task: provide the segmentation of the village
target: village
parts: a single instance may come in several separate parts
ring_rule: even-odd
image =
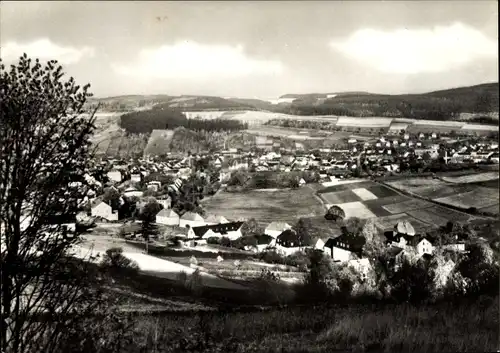
[[[80,205],[86,210],[76,215],[77,224],[84,225],[105,223],[138,225],[134,228],[123,226],[119,235],[128,242],[151,249],[161,249],[179,246],[184,249],[202,249],[213,246],[243,250],[249,253],[275,252],[284,257],[310,249],[321,250],[335,262],[348,263],[365,274],[371,264],[363,254],[366,240],[338,225],[337,215],[329,216],[330,209],[336,205],[325,205],[325,218],[332,222],[331,232],[311,238],[297,232],[295,225],[282,220],[273,221],[256,231],[244,231],[246,222],[260,221],[243,217],[232,219],[223,214],[206,214],[199,201],[231,188],[232,179],[239,173],[246,173],[249,178],[253,175],[296,175],[291,186],[299,188],[309,183],[317,185],[332,186],[355,182],[359,179],[419,173],[427,166],[435,165],[445,171],[465,169],[481,166],[493,171],[498,165],[498,143],[487,137],[472,137],[459,141],[433,134],[411,136],[401,131],[397,136],[383,136],[370,142],[361,143],[352,138],[334,149],[320,149],[312,151],[280,149],[277,145],[268,144],[269,148],[253,148],[247,151],[232,148],[218,153],[180,154],[167,153],[162,157],[150,156],[136,160],[124,160],[105,158],[95,161],[94,168],[78,186],[84,195]],[[463,239],[456,237],[445,244],[438,244],[424,233],[416,232],[409,220],[394,221],[390,226],[380,230],[384,235],[383,242],[394,266],[402,263],[405,258],[429,260],[436,249],[462,252],[466,251]],[[306,179],[300,175],[313,176]],[[147,213],[147,222],[142,216]]]

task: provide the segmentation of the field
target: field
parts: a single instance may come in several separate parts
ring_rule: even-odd
[[[446,204],[465,209],[472,207],[476,208],[489,207],[499,203],[499,195],[491,192],[491,190],[478,187],[477,190],[472,191],[441,198],[437,198],[433,200]]]
[[[407,221],[411,223],[414,228],[417,232],[423,232],[428,229],[432,228],[432,225],[424,222],[413,217],[405,213],[399,213],[401,214],[390,215],[392,216],[379,217],[375,219],[375,225],[382,231],[386,230],[393,229],[394,225],[401,221]]]
[[[400,194],[384,186],[371,181],[361,181],[363,182],[328,186],[317,191],[318,195],[324,200],[327,206],[335,204],[343,209],[347,218],[353,217],[364,218],[374,218],[379,228],[384,230],[391,229],[399,220],[409,220],[418,232],[445,225],[449,221],[458,221],[465,222],[476,218],[464,213],[436,205],[432,202],[414,198]],[[485,211],[498,213],[498,208],[493,208],[498,205],[498,193],[491,193],[491,189],[480,188],[471,184],[455,184],[448,186],[444,181],[433,179],[414,178],[414,179],[399,180],[388,182],[391,186],[395,186],[419,195],[439,196],[438,195],[455,197],[464,193],[474,192],[478,200],[478,207],[480,202]],[[449,204],[451,200],[445,199]]]
[[[415,178],[390,181],[387,184],[397,189],[411,193],[437,202],[466,210],[473,207],[488,212],[498,214],[499,195],[498,194],[498,172],[487,172],[483,173],[447,176],[443,176],[439,179],[425,178]]]
[[[209,213],[221,215],[231,220],[255,218],[261,224],[266,225],[273,221],[283,221],[294,224],[299,217],[311,217],[319,215],[324,215],[324,209],[320,202],[314,195],[310,188],[305,187],[294,190],[283,189],[275,190],[256,190],[240,193],[219,192],[212,197],[202,201],[202,207]]]
[[[403,213],[412,210],[419,209],[431,206],[430,202],[423,201],[419,199],[412,199],[398,203],[391,204],[383,206],[386,210],[393,214]]]
[[[443,180],[447,182],[456,183],[472,183],[483,182],[494,181],[496,180],[498,184],[499,174],[498,172],[487,172],[485,173],[473,174],[456,177],[442,177]]]

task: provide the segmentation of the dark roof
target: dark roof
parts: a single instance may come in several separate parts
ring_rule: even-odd
[[[192,229],[196,236],[201,238],[206,232],[210,230],[215,233],[218,233],[222,235],[226,234],[231,231],[235,231],[239,229],[245,223],[240,221],[239,221],[237,222],[232,222],[220,224],[213,225],[209,225],[197,227],[192,227]]]
[[[257,245],[265,245],[270,244],[273,239],[274,238],[266,234],[263,234],[261,235],[256,236],[257,241]]]
[[[327,247],[331,247],[333,246],[343,248],[353,252],[361,252],[364,245],[366,241],[364,237],[358,236],[352,236],[343,234],[333,239],[329,239],[324,246],[330,245]],[[347,244],[344,246],[339,243]]]

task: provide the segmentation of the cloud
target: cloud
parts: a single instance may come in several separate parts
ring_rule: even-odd
[[[345,40],[334,40],[330,42],[330,46],[333,50],[338,51],[360,62],[386,73],[411,74],[441,72],[459,68],[480,59],[493,59],[498,58],[498,42],[487,37],[477,29],[458,23],[447,26],[437,26],[431,29],[420,29],[416,30],[400,29],[392,31],[383,31],[371,29],[358,30]]]
[[[42,61],[55,60],[62,64],[73,64],[79,61],[85,57],[92,57],[95,53],[94,49],[86,46],[78,48],[67,46],[60,46],[52,42],[48,39],[41,39],[28,43],[7,42],[1,49],[1,58],[7,62],[16,61],[25,52],[30,58],[37,58]]]
[[[230,77],[238,77],[259,74],[269,75],[280,74],[284,69],[283,64],[279,61],[254,59],[249,57],[245,54],[243,46],[213,45],[206,45],[188,41],[183,41],[170,45],[166,45],[153,49],[145,49],[140,52],[138,60],[134,63],[124,64],[112,64],[113,69],[118,73],[124,75],[145,78],[171,78],[190,79]]]

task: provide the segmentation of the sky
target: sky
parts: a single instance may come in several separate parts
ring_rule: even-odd
[[[42,61],[57,59],[67,74],[72,76],[82,85],[90,82],[95,97],[103,97],[130,94],[206,95],[270,99],[289,93],[329,93],[349,91],[364,91],[390,94],[423,92],[498,81],[498,6],[496,1],[445,1],[296,1],[194,2],[74,1],[32,2],[4,1],[0,2],[0,56],[5,63],[15,63],[23,52]]]

